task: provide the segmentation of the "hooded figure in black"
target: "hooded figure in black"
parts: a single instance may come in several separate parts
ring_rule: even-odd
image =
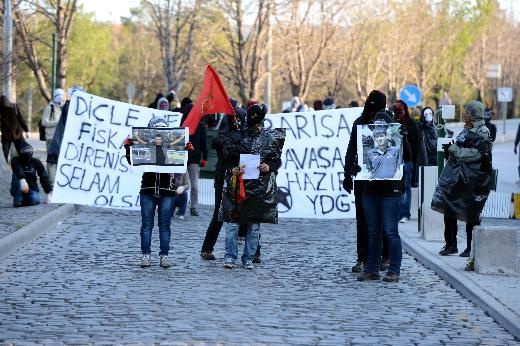
[[[354,184],[352,179],[361,169],[357,164],[357,125],[365,125],[373,123],[376,114],[380,111],[384,111],[386,106],[386,95],[377,90],[373,90],[367,97],[362,114],[354,121],[345,159],[343,189],[350,194],[354,188],[356,215],[357,237],[357,261],[356,265],[352,267],[352,272],[362,272],[365,268],[367,261],[368,246],[366,220],[362,205],[362,197],[365,181],[356,180]],[[384,237],[383,246],[383,262],[382,267],[387,266],[389,257],[386,239]]]
[[[437,166],[437,143],[438,135],[433,118],[434,113],[432,108],[428,107],[422,108],[420,119],[419,128],[422,140],[425,148],[428,166]]]
[[[0,125],[2,149],[6,160],[7,160],[11,144],[14,143],[17,150],[19,152],[23,145],[26,144],[23,133],[29,131],[28,127],[17,105],[10,102],[4,94],[0,98]]]
[[[50,201],[52,190],[52,186],[49,180],[47,172],[40,160],[33,158],[33,149],[29,144],[25,143],[19,150],[19,156],[12,159],[11,164],[13,171],[11,187],[10,192],[14,199],[13,203],[15,207],[36,205],[40,203],[39,189],[38,184],[38,177],[40,178],[40,182],[47,196],[47,203],[51,202]]]
[[[227,170],[225,178],[226,185],[222,197],[222,203],[220,209],[219,219],[228,223],[226,227],[226,253],[224,267],[229,268],[234,267],[238,255],[237,242],[238,225],[245,222],[248,226],[242,263],[248,269],[253,269],[252,259],[257,249],[260,230],[260,223],[278,223],[276,174],[281,164],[281,156],[285,138],[285,129],[275,129],[267,130],[263,129],[263,121],[267,112],[267,106],[255,104],[247,109],[247,130],[230,134],[224,142],[223,153],[227,166],[232,168]],[[260,155],[259,175],[257,179],[243,179],[244,167],[240,166],[240,154]]]

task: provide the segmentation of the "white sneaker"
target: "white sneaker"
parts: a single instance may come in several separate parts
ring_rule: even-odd
[[[179,215],[178,217],[180,220],[184,220],[185,219],[184,215]]]
[[[227,269],[231,269],[235,267],[235,265],[234,261],[230,258],[226,258],[224,262],[224,263],[223,267]]]
[[[245,269],[251,270],[254,269],[254,266],[251,260],[248,261],[243,265]]]
[[[148,254],[143,254],[141,260],[140,265],[142,268],[146,267],[150,267],[151,264],[150,259],[150,255]]]
[[[408,218],[404,217],[398,222],[402,223],[406,223],[410,220]]]
[[[172,266],[171,261],[170,263],[169,259],[167,255],[161,255],[160,258],[160,266],[164,268],[167,268]]]

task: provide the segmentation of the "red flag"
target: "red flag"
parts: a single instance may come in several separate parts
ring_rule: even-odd
[[[226,92],[218,75],[212,66],[208,64],[205,75],[202,90],[199,97],[182,125],[184,127],[189,127],[190,136],[194,134],[201,120],[205,115],[219,113],[224,113],[230,115],[236,115],[230,102]]]
[[[241,174],[239,177],[239,192],[237,198],[237,204],[241,204],[246,198],[246,194],[243,177]]]

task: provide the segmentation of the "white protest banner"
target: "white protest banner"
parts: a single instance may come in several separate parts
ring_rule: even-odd
[[[267,128],[286,128],[286,138],[282,155],[282,166],[279,170],[277,178],[278,190],[278,210],[281,217],[333,219],[355,218],[354,196],[346,193],[342,187],[344,171],[344,160],[354,120],[361,114],[363,108],[347,108],[341,109],[305,112],[299,113],[285,113],[268,115],[263,125]]]
[[[102,207],[138,210],[140,208],[139,199],[140,184],[143,170],[138,167],[132,167],[127,163],[123,141],[130,136],[132,127],[146,127],[153,116],[165,118],[169,127],[179,127],[182,114],[158,110],[115,101],[77,91],[72,96],[67,117],[66,127],[64,133],[59,156],[52,198],[52,203],[70,203]]]

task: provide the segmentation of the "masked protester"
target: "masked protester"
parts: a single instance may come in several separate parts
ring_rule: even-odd
[[[23,133],[29,131],[28,127],[18,107],[15,103],[11,103],[5,95],[1,95],[0,98],[0,125],[2,149],[7,162],[11,145],[13,143],[18,153],[24,144],[26,144]]]
[[[362,203],[367,226],[368,240],[368,256],[367,265],[363,273],[358,276],[358,281],[366,281],[379,280],[380,277],[382,249],[382,238],[384,232],[388,242],[390,266],[389,264],[388,271],[382,279],[388,282],[395,282],[399,281],[402,256],[402,245],[398,230],[400,202],[404,188],[404,177],[400,180],[376,180],[366,181],[363,188]],[[402,146],[403,162],[409,160],[410,153],[410,149],[407,138],[406,128],[401,124]],[[377,113],[374,119],[374,124],[389,124],[391,119],[386,112],[382,111]],[[393,168],[396,161],[395,162],[394,155],[390,155],[390,163]]]
[[[41,161],[33,157],[33,147],[26,143],[19,149],[19,156],[12,159],[11,164],[13,171],[11,186],[10,192],[14,199],[13,203],[14,207],[29,206],[40,204],[40,200],[38,184],[38,177],[40,178],[40,182],[47,196],[46,203],[50,203],[52,192],[52,186],[49,180],[48,175]]]
[[[412,155],[411,160],[405,161],[403,169],[405,182],[405,189],[401,203],[400,212],[400,222],[405,223],[409,221],[411,216],[410,210],[411,206],[411,186],[417,186],[416,182],[420,165],[425,165],[426,160],[423,145],[420,134],[418,125],[410,116],[408,108],[405,102],[401,100],[397,100],[393,106],[397,122],[405,126],[407,130],[409,142],[411,146]]]
[[[183,180],[177,179],[174,174],[167,173],[145,172],[142,176],[140,195],[140,199],[142,223],[140,232],[142,257],[141,258],[140,267],[150,267],[151,263],[151,244],[152,230],[154,225],[155,211],[157,208],[160,246],[160,267],[167,268],[172,265],[168,257],[170,248],[171,229],[170,228],[175,198],[179,191],[179,187],[184,185]],[[164,119],[157,117],[153,117],[149,122],[148,127],[167,127],[167,123]],[[133,144],[132,139],[127,139],[124,143],[128,163],[130,163],[130,149]],[[161,148],[157,149],[157,138],[155,138],[155,145],[158,153],[163,152]],[[189,142],[186,147],[188,151],[191,145]]]
[[[427,166],[437,166],[437,143],[438,135],[433,118],[434,114],[433,109],[429,107],[424,107],[421,112],[419,127],[422,141],[424,144],[427,160]]]
[[[223,153],[224,142],[231,136],[238,135],[243,127],[245,122],[246,112],[244,109],[234,106],[236,116],[226,116],[228,125],[226,130],[220,132],[217,136],[213,138],[211,146],[216,150],[218,160],[215,169],[214,187],[215,191],[215,206],[212,218],[207,230],[200,254],[203,259],[208,260],[215,260],[213,253],[214,247],[218,238],[223,222],[219,220],[219,211],[222,199],[222,193],[224,188],[224,184],[226,172],[233,168],[227,162]],[[253,263],[260,263],[260,254],[258,249],[253,258]],[[239,225],[244,232],[248,230],[245,224]]]
[[[42,115],[42,124],[45,128],[45,134],[47,149],[49,151],[56,128],[61,117],[62,108],[65,103],[65,93],[63,89],[58,88],[54,90],[53,98],[45,108]],[[50,178],[53,182],[54,177]]]
[[[484,116],[484,105],[478,101],[471,101],[465,106],[464,119],[464,128],[456,138],[455,143],[442,145],[444,150],[447,161],[440,178],[432,199],[432,209],[444,214],[445,235],[445,245],[439,253],[441,255],[450,255],[458,252],[457,241],[457,220],[466,221],[467,242],[466,248],[459,256],[468,258],[471,250],[472,233],[474,226],[480,224],[480,216],[490,191],[492,167],[490,157],[492,143],[489,131],[485,125]]]
[[[386,95],[377,90],[373,90],[367,97],[362,114],[354,121],[345,159],[343,187],[349,195],[354,190],[356,212],[357,242],[357,259],[356,263],[352,268],[352,272],[359,273],[365,270],[367,262],[368,245],[366,219],[362,203],[362,198],[365,182],[357,179],[354,184],[352,179],[361,169],[357,164],[357,125],[365,125],[373,123],[376,114],[380,111],[384,111],[386,106]],[[388,247],[385,237],[383,240],[383,260],[381,266],[381,270],[385,270],[389,267],[388,254]]]
[[[59,155],[61,149],[61,145],[66,125],[68,113],[70,102],[70,100],[66,100],[61,110],[61,116],[59,120],[55,130],[54,135],[50,144],[47,151],[47,168],[49,172],[49,177],[52,184],[54,183]],[[83,88],[79,86],[74,86],[68,89],[68,94],[71,98],[73,94],[78,91],[83,91]]]
[[[226,251],[224,267],[230,269],[236,265],[238,254],[237,242],[239,225],[245,223],[247,228],[244,251],[241,260],[244,267],[248,269],[254,269],[252,261],[258,245],[261,223],[278,223],[276,173],[281,165],[281,155],[285,138],[285,129],[279,129],[267,130],[263,129],[263,121],[267,112],[267,106],[255,104],[247,109],[247,121],[248,130],[234,134],[230,134],[224,142],[223,151],[227,166],[232,168],[227,170],[225,178],[226,183],[223,194],[219,215],[219,219],[226,222]],[[259,175],[258,179],[243,179],[244,169],[240,165],[240,154],[251,154],[260,156]]]

